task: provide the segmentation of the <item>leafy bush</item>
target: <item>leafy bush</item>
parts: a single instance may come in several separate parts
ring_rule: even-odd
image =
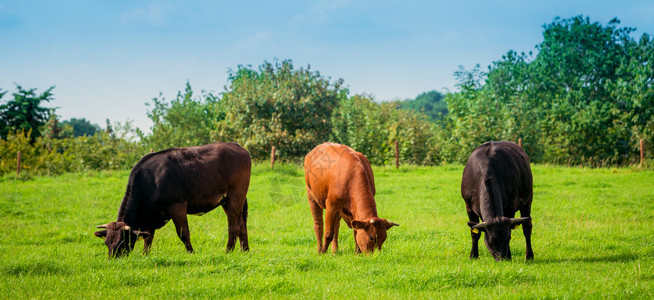
[[[21,151],[21,163],[23,172],[38,175],[51,175],[74,171],[103,170],[119,170],[131,168],[146,152],[144,148],[137,143],[115,138],[105,132],[101,131],[92,136],[86,136],[74,138],[54,139],[40,137],[30,144],[30,132],[10,133],[6,139],[0,139],[0,174],[16,172],[17,162],[17,152]]]
[[[184,93],[179,92],[176,98],[168,103],[165,98],[161,95],[152,99],[153,105],[153,109],[147,113],[149,118],[153,121],[152,129],[150,134],[146,135],[142,131],[138,131],[141,142],[147,147],[156,151],[174,147],[184,147],[212,143],[211,132],[217,119],[216,109],[218,98],[212,94],[203,92],[200,97],[193,97],[193,92],[190,83],[187,82]]]
[[[260,159],[268,157],[273,145],[277,148],[280,158],[290,160],[297,160],[302,157],[318,144],[328,140],[331,133],[331,113],[338,106],[339,99],[345,98],[347,91],[342,86],[342,80],[332,81],[311,70],[310,67],[295,70],[290,60],[279,62],[265,62],[256,70],[240,65],[237,71],[230,73],[228,87],[221,100],[218,110],[221,117],[217,121],[212,135],[216,140],[237,142],[249,151],[253,158]]]
[[[332,140],[349,146],[367,156],[371,163],[377,165],[393,164],[395,152],[394,145],[395,141],[399,141],[400,159],[403,163],[422,164],[433,164],[437,160],[433,145],[433,135],[430,124],[425,115],[398,109],[398,102],[389,102],[378,104],[369,96],[363,95],[356,95],[342,100],[332,117]]]

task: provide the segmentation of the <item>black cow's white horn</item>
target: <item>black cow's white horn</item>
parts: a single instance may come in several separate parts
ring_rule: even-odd
[[[529,217],[525,217],[521,218],[511,218],[511,225],[513,225],[517,223],[521,223],[522,222],[527,221],[531,218]]]
[[[109,224],[104,224],[102,225],[98,225],[97,228],[101,228],[106,229],[108,225]]]
[[[472,227],[473,229],[486,228],[488,224],[486,222],[482,222]]]
[[[125,231],[130,230],[131,230],[131,227],[128,225],[127,225],[123,227],[123,230],[127,230]]]

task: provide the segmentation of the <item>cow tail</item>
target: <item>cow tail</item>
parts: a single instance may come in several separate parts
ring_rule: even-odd
[[[243,224],[246,225],[247,225],[248,209],[248,204],[247,199],[246,197],[243,207],[242,212],[242,216]]]

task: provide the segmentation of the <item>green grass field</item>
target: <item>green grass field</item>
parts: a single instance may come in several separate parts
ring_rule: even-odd
[[[459,190],[463,166],[374,168],[378,194],[376,199],[380,216],[401,224],[391,229],[383,251],[368,255],[355,255],[352,235],[345,225],[341,226],[339,254],[318,255],[304,187],[302,167],[279,164],[274,171],[264,164],[254,166],[249,195],[249,233],[251,252],[226,254],[227,227],[225,214],[219,209],[203,216],[189,216],[191,237],[196,253],[188,255],[176,235],[172,222],[157,232],[151,255],[141,255],[142,241],[137,244],[137,251],[127,258],[109,261],[104,241],[94,236],[95,226],[115,220],[129,172],[80,173],[18,181],[6,175],[0,185],[0,299],[42,298],[311,298],[501,298],[654,298],[654,172],[635,169],[591,169],[534,165],[533,242],[535,261],[524,262],[525,245],[521,230],[514,231],[511,243],[513,261],[495,262],[480,242],[480,260],[469,260],[470,237],[464,205]]]

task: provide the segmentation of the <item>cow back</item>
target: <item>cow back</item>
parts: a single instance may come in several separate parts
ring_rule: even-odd
[[[357,201],[371,201],[374,206],[374,200],[373,198],[375,193],[374,178],[370,164],[366,157],[360,153],[347,146],[333,143],[323,143],[312,150],[305,158],[305,181],[312,195],[321,206],[325,207],[325,202],[328,198],[346,201],[350,199],[357,199]]]
[[[532,187],[533,181],[528,157],[521,147],[511,142],[487,142],[475,149],[469,159],[464,169],[461,187],[462,196],[466,202],[478,215],[483,216],[489,215],[494,216],[513,216],[515,212],[525,205],[530,204],[532,197]]]
[[[148,227],[161,227],[170,217],[168,208],[178,202],[187,202],[187,209],[189,213],[197,213],[206,212],[216,207],[220,198],[230,190],[241,189],[246,193],[249,185],[251,166],[251,160],[248,152],[237,144],[233,143],[212,143],[214,144],[182,148],[173,148],[146,155],[137,164],[131,172],[126,193],[120,208],[118,218],[135,225],[142,223]]]

